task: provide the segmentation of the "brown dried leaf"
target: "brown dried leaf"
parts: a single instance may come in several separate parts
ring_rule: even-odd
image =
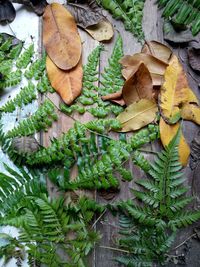
[[[200,108],[197,104],[193,104],[185,103],[187,104],[183,105],[181,112],[181,117],[186,120],[192,121],[199,125],[200,125]]]
[[[134,102],[135,102],[142,99],[147,99],[151,100],[153,97],[153,88],[152,79],[149,71],[145,65],[144,63],[140,63],[137,70],[133,72],[133,76],[131,74],[125,83],[122,90],[122,95],[125,102],[127,106],[128,106]]]
[[[139,66],[142,61],[148,69],[151,75],[152,80],[153,82],[153,86],[161,86],[161,85],[163,82],[163,77],[168,64],[154,57],[154,56],[142,53],[138,53],[131,56],[124,56],[120,61],[123,67],[122,73],[125,79],[126,79],[138,69],[138,64]]]
[[[142,49],[142,53],[148,54],[153,56],[159,59],[167,64],[168,64],[170,59],[172,55],[172,50],[167,46],[163,44],[156,41],[151,41],[149,42],[145,42],[145,43]]]
[[[79,61],[78,65],[74,68],[68,71],[65,71],[58,68],[48,56],[47,55],[46,65],[47,73],[52,86],[58,93],[66,104],[70,105],[81,93],[82,85],[83,72],[81,60]]]
[[[85,29],[91,36],[94,39],[100,42],[103,41],[107,41],[111,39],[113,37],[114,33],[112,25],[107,19],[101,20],[98,24],[90,26]]]
[[[97,24],[101,21],[105,19],[104,14],[103,16],[102,10],[98,4],[93,0],[89,0],[84,2],[80,0],[76,1],[68,1],[67,7],[70,12],[72,13],[75,18],[77,25],[83,28],[84,29],[90,26]]]
[[[80,60],[81,54],[81,40],[78,31],[77,26],[73,17],[67,9],[58,3],[54,3],[46,7],[45,12],[43,16],[43,42],[48,55],[51,59],[60,69],[67,70],[71,69],[77,65]]]

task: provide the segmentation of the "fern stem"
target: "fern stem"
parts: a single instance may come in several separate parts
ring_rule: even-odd
[[[105,214],[107,211],[107,210],[106,208],[103,212],[96,220],[93,224],[91,228],[94,228],[99,221]]]
[[[104,246],[98,246],[101,248],[107,249],[119,252],[121,252],[129,254],[131,253],[129,251],[116,248],[112,247]]]

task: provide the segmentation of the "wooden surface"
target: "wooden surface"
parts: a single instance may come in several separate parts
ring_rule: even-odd
[[[115,218],[107,212],[106,212],[96,225],[96,229],[101,232],[102,236],[101,240],[88,260],[89,267],[115,267],[119,266],[113,261],[114,256],[118,255],[117,253],[109,249],[103,248],[104,247],[115,247],[114,242],[116,238],[117,228],[117,218]],[[17,15],[17,19],[10,25],[18,37],[26,41],[30,39],[30,35],[33,35],[37,44],[37,48],[39,53],[41,52],[41,40],[42,20],[32,13],[20,8],[20,10]],[[133,54],[136,52],[140,52],[141,46],[130,32],[125,31],[122,23],[112,19],[106,11],[105,13],[113,24],[115,31],[115,35],[112,41],[105,44],[105,51],[102,52],[101,58],[99,66],[99,70],[101,73],[107,64],[107,60],[111,53],[118,32],[122,35],[124,46],[124,54]],[[162,32],[162,21],[158,10],[154,0],[146,0],[144,12],[144,17],[143,24],[146,40],[154,40],[163,41]],[[67,131],[73,124],[73,120],[58,111],[59,117],[59,121],[53,124],[53,126],[48,132],[48,134],[43,134],[40,136],[41,144],[48,146],[51,137],[59,137],[62,133]],[[186,264],[187,267],[196,267],[200,266],[200,255],[198,251],[200,248],[200,243],[196,241],[191,241],[191,247],[186,254],[182,247],[177,253],[185,253],[188,258]],[[134,186],[134,183],[122,182],[120,192],[116,194],[112,200],[108,201],[100,194],[95,194],[97,201],[101,203],[109,203],[118,200],[132,197],[130,193],[129,188]],[[86,59],[89,53],[99,44],[84,32],[80,30],[83,46],[83,63],[86,63]],[[184,133],[189,143],[197,133],[199,129],[195,124],[188,122],[184,124]],[[179,244],[192,234],[191,228],[180,232],[177,238],[176,244]],[[178,48],[174,51],[181,56],[185,70],[188,71],[187,61],[185,55],[185,49]],[[200,98],[199,88],[198,87],[197,82],[190,77],[189,81],[192,88]],[[132,168],[135,179],[142,178],[143,174],[139,169],[129,164],[128,165]],[[188,184],[191,185],[192,177],[193,175],[188,166],[185,171],[188,178]],[[56,94],[55,94],[49,96],[58,108],[60,100]],[[76,116],[76,118],[83,122],[91,119],[91,115],[87,114],[83,116]],[[156,150],[160,149],[160,143],[148,145],[148,149]],[[52,184],[49,184],[49,190],[52,196],[58,194]],[[8,26],[0,28],[1,32],[11,32],[10,28]],[[15,121],[16,117],[21,114],[19,110],[11,119],[11,121]],[[9,92],[1,99],[1,104],[6,100],[10,92]],[[145,155],[151,160],[152,155]],[[28,112],[22,116],[29,116],[29,110]],[[1,157],[4,161],[5,157],[1,154]],[[13,127],[11,122],[8,127]],[[12,262],[10,267],[15,267]],[[174,266],[171,262],[168,266]],[[0,267],[4,267],[3,266],[0,262]],[[31,19],[29,22],[29,19],[31,15]]]

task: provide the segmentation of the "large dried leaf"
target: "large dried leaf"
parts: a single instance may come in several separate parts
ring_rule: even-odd
[[[181,111],[181,117],[186,120],[192,121],[199,125],[200,125],[200,108],[199,106],[195,104],[190,104],[188,103],[184,105]]]
[[[145,42],[145,43],[142,49],[142,53],[148,54],[153,56],[159,59],[167,64],[168,64],[170,59],[172,55],[172,50],[167,46],[163,44],[156,41],[151,41],[149,42]]]
[[[90,26],[85,29],[87,33],[89,33],[93,39],[94,39],[100,42],[103,41],[107,41],[111,39],[113,37],[114,33],[112,25],[109,21],[104,19],[97,24]]]
[[[131,56],[124,56],[120,61],[123,67],[122,73],[125,79],[128,79],[130,75],[137,71],[139,65],[140,65],[142,61],[148,69],[151,75],[153,83],[153,86],[161,86],[161,85],[163,81],[163,77],[168,64],[163,61],[160,60],[151,55],[146,54],[142,53],[138,53]]]
[[[85,29],[86,28],[90,26],[98,24],[101,21],[105,19],[104,14],[103,16],[102,10],[98,4],[93,0],[84,1],[84,2],[81,0],[77,0],[79,1],[69,1],[67,5],[68,10],[71,12],[74,17],[76,21],[77,25]]]
[[[73,17],[67,9],[61,5],[56,3],[54,3],[46,7],[43,19],[44,23],[43,24],[43,39],[44,45],[48,55],[51,59],[60,69],[67,70],[71,69],[77,65],[80,60],[81,54],[81,40],[78,31],[77,26]]]
[[[159,103],[162,117],[167,123],[174,124],[180,119],[182,106],[186,103],[190,102],[191,103],[198,103],[198,100],[194,94],[189,87],[187,79],[183,69],[176,56],[174,55],[170,61],[170,64],[166,70],[165,75],[165,81],[161,89],[160,99]]]
[[[164,147],[167,146],[176,134],[180,126],[180,123],[177,123],[173,125],[171,125],[167,124],[161,117],[159,126],[160,130],[160,135],[161,141]],[[180,161],[183,166],[186,166],[187,164],[190,153],[190,149],[181,131],[181,134],[179,146],[179,153]]]
[[[143,99],[139,101],[130,105],[130,106],[125,109],[125,111],[120,114],[117,118],[122,124],[122,130],[119,131],[121,132],[125,132],[134,131],[139,129],[147,125],[153,121],[155,120],[158,109],[155,101],[151,100]]]
[[[65,71],[58,68],[48,56],[47,57],[46,63],[47,73],[52,86],[58,93],[66,104],[70,104],[80,95],[82,87],[82,83],[83,71],[82,67],[81,60],[79,61],[78,65],[74,68],[68,71]]]
[[[144,99],[152,99],[153,97],[153,88],[152,79],[149,71],[143,62],[138,67],[137,71],[132,73],[134,74],[132,76],[131,74],[125,83],[122,90],[122,95],[125,102],[127,106],[139,100]]]

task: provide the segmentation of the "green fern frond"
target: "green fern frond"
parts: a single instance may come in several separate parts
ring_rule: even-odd
[[[122,38],[119,34],[115,43],[111,57],[108,60],[109,65],[105,68],[103,74],[102,72],[102,77],[103,79],[101,81],[102,87],[98,89],[101,95],[105,95],[120,91],[122,89],[124,82],[121,71],[122,69],[121,64],[120,66],[119,61],[123,56],[123,42]]]
[[[0,51],[6,52],[10,50],[12,43],[12,38],[7,38],[5,41],[1,42],[0,49]]]
[[[55,112],[55,107],[53,103],[49,100],[45,100],[44,102],[32,116],[19,122],[18,126],[17,126],[8,132],[6,136],[8,138],[12,138],[18,136],[26,136],[31,135],[42,130],[47,131],[48,127],[52,126],[53,121],[57,120],[57,115]]]
[[[3,60],[5,61],[1,62],[0,68],[0,72],[3,76],[5,75],[9,75],[7,74],[11,71],[13,62],[11,61],[13,60],[9,59],[7,60]]]
[[[40,78],[42,79],[38,82],[37,87],[38,92],[42,93],[43,94],[48,92],[50,93],[54,93],[55,91],[52,87],[46,73]]]
[[[16,60],[19,56],[21,52],[23,47],[23,43],[21,41],[19,44],[13,47],[12,48],[9,53],[8,56],[10,59]]]
[[[165,8],[163,10],[162,16],[166,18],[172,20],[175,24],[187,26],[190,26],[192,33],[194,36],[198,34],[200,30],[200,7],[199,0],[189,1],[185,0],[181,1],[177,0],[168,0],[170,1],[162,0],[158,0],[157,2],[161,8]]]
[[[34,46],[32,43],[23,53],[17,60],[16,63],[17,68],[21,69],[25,69],[31,61],[32,58],[34,53]]]
[[[21,107],[20,108],[24,105],[27,105],[32,102],[32,101],[36,99],[36,93],[34,84],[31,82],[29,82],[29,84],[20,90],[20,91],[14,99],[7,101],[5,105],[4,106],[0,108],[0,111],[8,113],[12,113],[17,107]]]
[[[35,80],[39,80],[43,74],[46,66],[46,55],[44,54],[42,58],[38,59],[30,65],[29,69],[25,71],[24,75],[27,79],[31,79],[34,78]]]
[[[124,23],[125,29],[133,33],[134,36],[141,42],[144,38],[144,33],[142,28],[143,10],[145,1],[143,0],[124,0],[126,1],[118,0],[98,0],[97,2],[104,8],[108,10],[112,15],[114,18],[122,20]]]
[[[7,75],[5,79],[1,80],[0,81],[0,89],[4,89],[10,87],[18,85],[21,82],[22,78],[22,74],[21,70],[17,70],[13,72],[12,72]]]

